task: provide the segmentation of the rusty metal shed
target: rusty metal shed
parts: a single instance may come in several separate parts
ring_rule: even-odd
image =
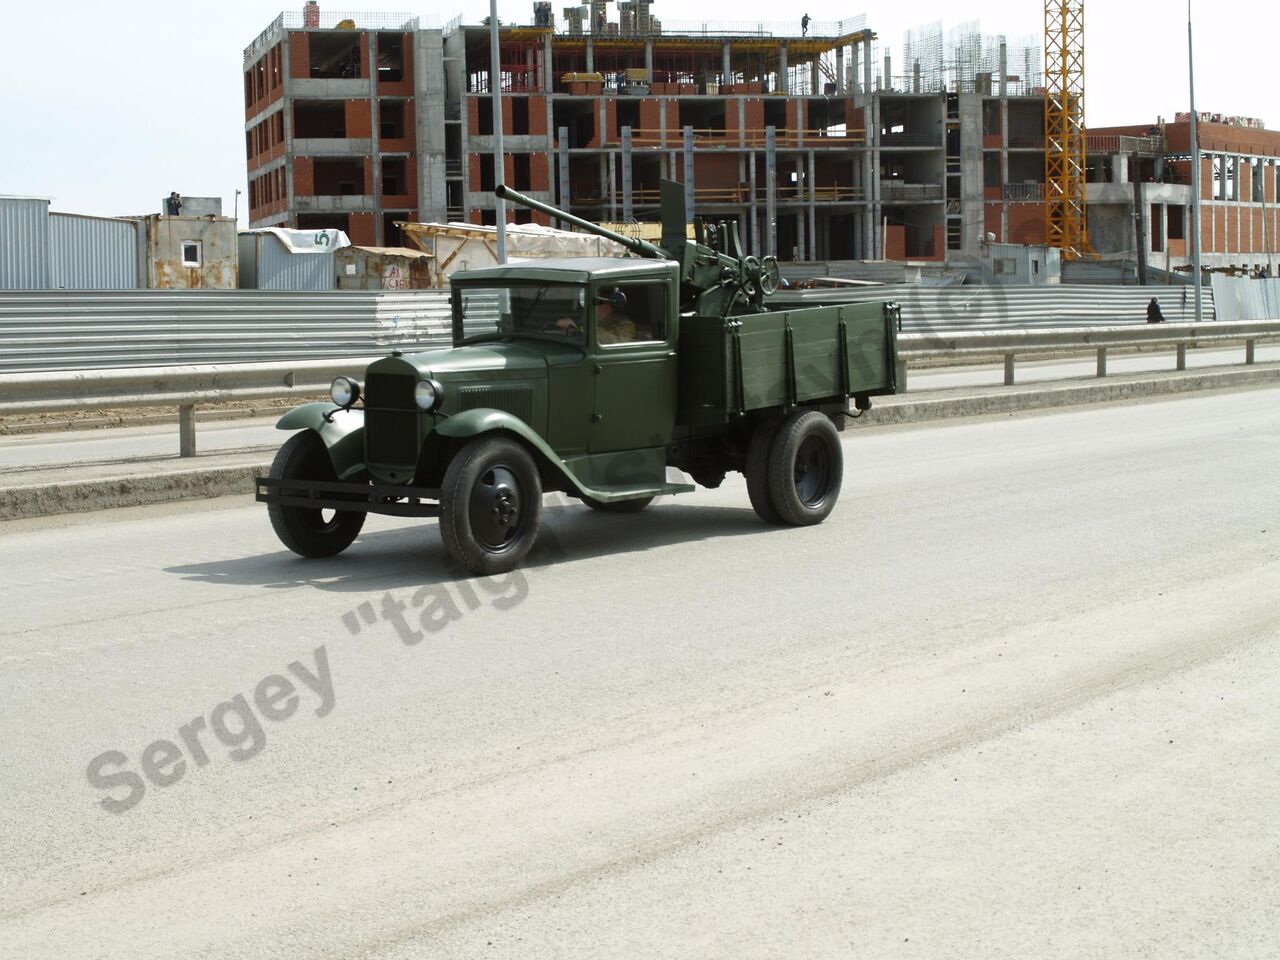
[[[153,289],[237,289],[237,224],[233,218],[211,216],[199,217],[152,215],[143,219],[145,236],[147,286]]]
[[[334,252],[338,290],[403,290],[426,289],[433,287],[432,267],[434,256],[425,252],[401,247],[372,247],[350,246]]]

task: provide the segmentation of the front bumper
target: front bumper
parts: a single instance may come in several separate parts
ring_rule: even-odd
[[[255,481],[255,498],[256,502],[307,508],[413,517],[431,517],[440,515],[440,489],[358,482],[314,481],[257,477]]]

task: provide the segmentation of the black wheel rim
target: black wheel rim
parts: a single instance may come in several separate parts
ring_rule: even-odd
[[[479,479],[471,491],[469,510],[473,535],[478,543],[491,552],[500,552],[510,547],[521,538],[526,517],[521,488],[516,472],[505,466],[497,465],[486,471]]]
[[[816,507],[824,500],[830,488],[832,473],[832,459],[826,443],[818,436],[809,436],[803,440],[797,452],[794,467],[794,485],[798,498],[806,507]]]

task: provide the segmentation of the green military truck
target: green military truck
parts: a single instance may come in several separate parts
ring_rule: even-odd
[[[848,416],[869,409],[872,397],[895,392],[897,308],[891,303],[837,305],[771,312],[766,299],[779,283],[776,260],[743,256],[733,224],[697,224],[695,241],[687,238],[682,185],[662,183],[663,233],[660,245],[621,236],[499,186],[498,195],[624,244],[635,257],[544,260],[468,271],[452,276],[453,347],[379,358],[359,377],[339,377],[331,387],[332,403],[310,403],[286,413],[277,426],[293,432],[255,488],[283,545],[306,557],[334,556],[353,543],[368,513],[438,517],[444,544],[452,557],[474,573],[494,574],[517,566],[536,541],[543,493],[557,490],[599,511],[635,514],[660,495],[689,492],[694,486],[669,480],[670,467],[713,489],[733,470],[744,474],[751,505],[766,524],[819,524],[832,510],[840,493],[844,460],[838,434]]]

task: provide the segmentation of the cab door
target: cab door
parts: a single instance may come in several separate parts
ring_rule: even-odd
[[[595,397],[590,429],[589,452],[595,454],[666,446],[671,441],[675,425],[678,380],[677,359],[670,316],[673,293],[671,281],[663,279],[627,281],[609,285],[608,290],[619,290],[626,296],[626,318],[631,323],[625,338],[616,342],[602,342],[598,314],[593,316],[591,326],[594,355]],[[598,289],[593,301],[603,292]]]

